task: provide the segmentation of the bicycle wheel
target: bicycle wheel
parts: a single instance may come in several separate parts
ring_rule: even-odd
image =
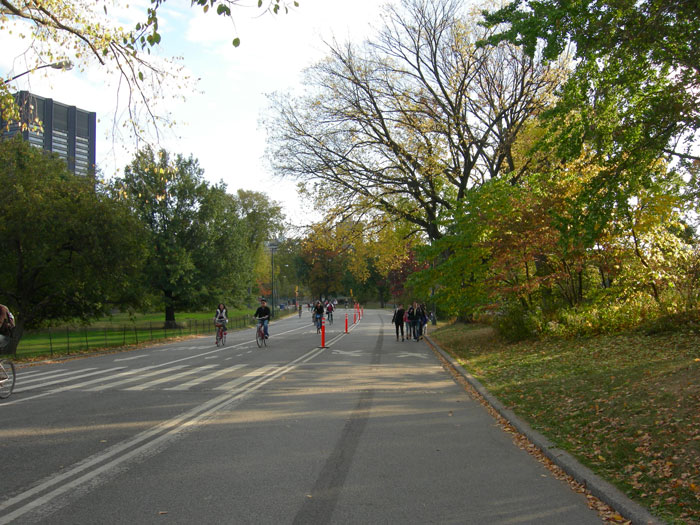
[[[258,347],[261,347],[264,342],[264,334],[263,336],[260,325],[256,330],[256,342]]]
[[[221,346],[222,338],[223,337],[222,332],[219,328],[217,328],[216,335],[216,345],[217,347]]]
[[[15,375],[15,368],[13,362],[3,358],[0,362],[0,399],[4,399],[8,397],[12,394],[14,388],[16,376]]]
[[[226,343],[226,332],[222,332],[221,343],[222,348]]]

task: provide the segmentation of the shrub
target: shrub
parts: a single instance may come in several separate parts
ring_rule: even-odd
[[[532,313],[519,304],[509,304],[494,316],[493,325],[499,335],[509,342],[515,342],[534,338],[539,331],[536,320]]]

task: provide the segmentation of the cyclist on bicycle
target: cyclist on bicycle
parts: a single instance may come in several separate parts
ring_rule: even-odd
[[[14,317],[8,308],[4,305],[0,304],[0,348],[3,348],[9,344],[12,332],[15,326],[15,321]]]
[[[332,301],[329,301],[326,307],[327,317],[330,322],[334,321],[333,320],[333,316],[334,308]]]
[[[321,320],[324,314],[324,307],[320,300],[318,300],[313,310],[314,319],[317,329],[321,329]]]
[[[227,324],[228,320],[227,315],[227,311],[226,307],[223,303],[219,303],[215,313],[214,320],[216,328],[223,327],[223,333],[226,334],[227,332]]]
[[[254,315],[258,322],[263,324],[265,339],[269,338],[268,326],[271,313],[270,308],[268,307],[265,299],[261,299],[261,305],[256,311]]]

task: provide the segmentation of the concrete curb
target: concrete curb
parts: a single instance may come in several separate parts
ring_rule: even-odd
[[[581,464],[569,453],[557,447],[543,435],[533,429],[526,423],[517,417],[514,412],[508,409],[450,355],[442,349],[430,337],[424,336],[430,345],[442,355],[489,404],[493,408],[515,428],[541,450],[544,455],[569,475],[588,489],[591,494],[610,506],[622,516],[636,525],[655,525],[664,523],[639,504],[633,501],[616,487],[601,478],[588,468]]]

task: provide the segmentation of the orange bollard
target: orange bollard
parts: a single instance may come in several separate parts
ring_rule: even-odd
[[[348,315],[346,312],[345,319],[345,333],[348,333]]]
[[[357,321],[357,315],[356,311],[353,315],[353,323],[354,325]]]
[[[325,320],[326,319],[322,318],[321,337],[321,348],[325,348]]]

